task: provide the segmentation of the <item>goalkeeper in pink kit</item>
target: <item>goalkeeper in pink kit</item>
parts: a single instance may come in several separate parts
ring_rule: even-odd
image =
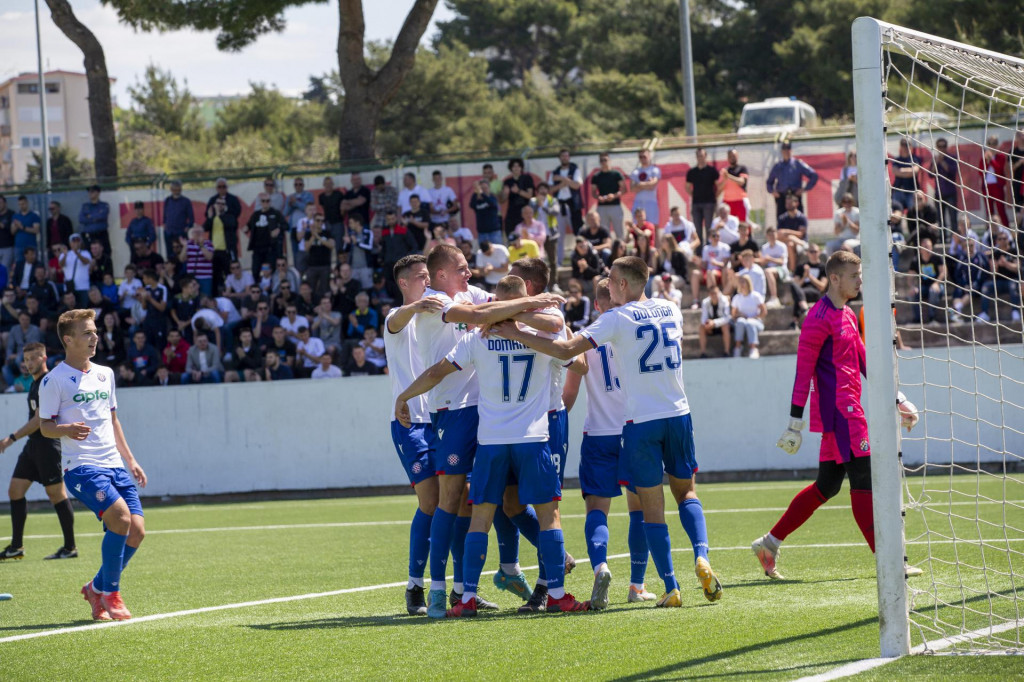
[[[783,579],[776,567],[780,544],[793,532],[806,522],[818,507],[839,493],[844,477],[849,477],[853,516],[873,553],[875,548],[871,484],[870,451],[866,418],[861,403],[861,376],[865,370],[865,346],[859,334],[856,315],[846,304],[860,293],[862,282],[860,259],[851,252],[838,251],[827,261],[826,270],[829,286],[825,296],[807,313],[800,335],[789,426],[776,445],[791,455],[796,453],[802,443],[803,413],[809,395],[811,399],[810,430],[822,434],[818,473],[815,482],[800,491],[771,531],[751,544],[768,578]],[[909,430],[918,420],[916,408],[900,394],[897,400],[903,426]]]

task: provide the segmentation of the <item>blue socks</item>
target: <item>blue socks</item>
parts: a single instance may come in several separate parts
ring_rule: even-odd
[[[409,577],[422,580],[429,557],[430,541],[430,533],[432,517],[417,508],[413,518],[410,530]],[[418,584],[422,587],[422,581]]]
[[[607,516],[603,511],[595,509],[587,513],[585,524],[585,534],[591,566],[595,568],[601,564],[607,562],[607,549],[609,538],[609,531],[607,523]]]
[[[701,557],[708,559],[708,540],[705,519],[701,502],[696,498],[687,498],[679,506],[679,514],[682,525],[692,544],[694,553],[694,561]]]
[[[465,550],[465,545],[466,537],[470,524],[471,518],[459,516],[455,518],[451,539],[451,553],[453,569],[453,580],[457,592],[463,591],[459,589],[463,582],[463,558]]]
[[[127,565],[136,552],[138,548],[136,547],[132,547],[126,544],[125,547],[122,562],[122,572],[126,567]]]
[[[438,508],[433,515],[430,528],[429,562],[430,566],[431,589],[445,590],[446,586],[446,573],[448,556],[451,548],[453,528],[456,515],[447,512],[442,509]]]
[[[476,595],[480,577],[485,563],[488,543],[488,534],[481,532],[469,532],[465,537],[465,552],[463,562],[463,569],[464,595],[471,593]]]
[[[546,576],[549,593],[564,589],[564,573],[565,557],[563,532],[559,529],[540,531],[540,552],[543,559],[542,565],[547,566]],[[551,596],[560,597],[556,593]]]
[[[521,535],[538,548],[538,561],[539,567],[538,580],[547,580],[547,576],[540,546],[540,526],[535,511],[532,506],[527,506],[526,510],[510,519],[520,531]]]
[[[105,592],[115,592],[120,590],[120,579],[125,551],[127,535],[121,535],[106,529],[101,545],[102,566],[101,571],[103,578],[103,585],[101,589]]]
[[[648,543],[644,527],[644,520],[643,511],[629,511],[628,543],[631,561],[631,575],[630,582],[637,585],[644,585],[649,553]]]
[[[519,531],[499,505],[495,512],[493,523],[498,542],[499,552],[499,560],[501,564],[514,564],[519,562]]]
[[[138,548],[125,544],[121,568],[122,572],[136,552]],[[104,591],[103,566],[101,566],[92,583],[95,590],[100,592]]]
[[[671,555],[671,544],[667,524],[656,524],[644,522],[644,527],[651,555],[654,561],[659,574],[665,582],[666,592],[670,592],[679,587],[678,583],[674,575],[673,561]]]

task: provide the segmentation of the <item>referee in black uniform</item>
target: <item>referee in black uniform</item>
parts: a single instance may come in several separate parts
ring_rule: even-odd
[[[25,424],[0,442],[0,454],[21,438],[27,436],[28,440],[15,466],[9,487],[12,527],[12,541],[0,554],[0,561],[24,558],[23,534],[27,516],[26,494],[33,481],[43,485],[59,519],[64,538],[64,545],[46,559],[76,558],[78,554],[74,537],[74,511],[63,482],[60,441],[43,437],[39,431],[38,398],[40,385],[47,371],[45,346],[41,343],[29,343],[23,349],[23,361],[34,379],[28,394],[29,419]]]

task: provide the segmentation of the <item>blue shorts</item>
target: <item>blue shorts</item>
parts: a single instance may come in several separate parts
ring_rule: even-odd
[[[410,481],[413,486],[435,475],[432,462],[430,445],[433,429],[430,424],[414,423],[407,429],[396,420],[391,422],[391,431],[392,439],[401,462]]]
[[[69,491],[101,520],[104,512],[119,499],[124,499],[131,514],[144,516],[135,483],[129,473],[123,468],[109,468],[83,465],[65,472],[64,483]]]
[[[548,412],[549,430],[549,444],[553,461],[558,472],[560,485],[564,484],[565,469],[568,452],[568,414],[566,409],[554,410]]]
[[[662,485],[663,472],[680,479],[691,479],[698,469],[695,453],[691,416],[687,414],[640,423],[627,422],[623,429],[622,444],[622,456],[625,460],[623,469],[624,473],[622,480],[635,487],[653,487]]]
[[[548,442],[530,442],[526,443],[499,445],[478,445],[470,486],[470,498],[473,504],[489,503],[498,505],[502,504],[504,492],[509,480],[509,472],[514,473],[518,483],[518,498],[522,505],[550,503],[561,499],[561,487]]]
[[[439,475],[466,475],[472,471],[474,458],[477,448],[477,435],[479,420],[477,406],[472,406],[454,410],[443,410],[430,414],[433,427],[433,437],[429,444],[433,452],[434,471]]]
[[[584,496],[591,495],[610,498],[622,495],[619,480],[626,480],[619,474],[620,460],[621,437],[617,435],[593,436],[584,433],[581,448],[581,458],[579,470],[579,477],[581,489]]]

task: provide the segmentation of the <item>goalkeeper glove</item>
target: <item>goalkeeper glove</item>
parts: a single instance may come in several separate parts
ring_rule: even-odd
[[[795,455],[799,449],[802,443],[802,438],[801,431],[805,424],[802,419],[791,418],[787,429],[778,440],[777,446],[790,455]]]
[[[905,428],[909,433],[919,420],[919,414],[915,405],[907,399],[903,392],[898,392],[897,399],[897,406],[899,415],[901,419],[901,426]]]

